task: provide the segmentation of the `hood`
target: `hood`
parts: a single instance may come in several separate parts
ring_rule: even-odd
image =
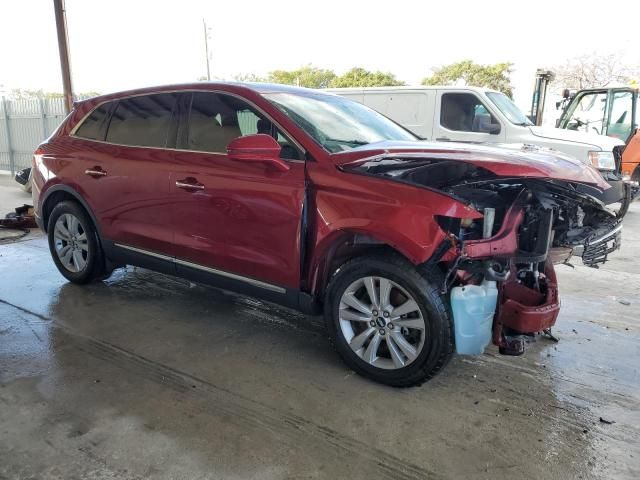
[[[593,134],[565,129],[531,126],[530,130],[533,135],[539,137],[553,140],[564,141],[583,144],[589,146],[605,151],[610,151],[616,146],[625,144],[621,140],[597,134]]]
[[[488,171],[500,177],[550,179],[596,186],[603,191],[610,187],[598,170],[570,156],[546,149],[521,144],[494,146],[448,142],[400,142],[384,141],[331,155],[332,160],[347,170],[367,162],[389,158],[396,160],[413,160],[420,158],[457,163],[469,163]]]

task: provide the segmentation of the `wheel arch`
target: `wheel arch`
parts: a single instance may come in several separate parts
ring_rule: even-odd
[[[66,200],[77,201],[87,213],[91,219],[98,233],[100,239],[102,238],[100,226],[93,211],[87,203],[77,191],[66,185],[55,185],[48,189],[41,203],[42,207],[41,207],[43,230],[47,232],[49,218],[51,213],[57,204]]]
[[[352,258],[373,253],[389,252],[396,255],[412,265],[417,266],[424,262],[424,258],[416,258],[412,251],[405,249],[378,235],[360,231],[356,229],[346,229],[336,231],[326,238],[316,248],[306,276],[306,287],[313,297],[322,302],[328,284],[335,272],[347,261]]]

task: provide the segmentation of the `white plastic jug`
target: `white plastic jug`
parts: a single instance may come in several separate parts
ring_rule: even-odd
[[[478,285],[470,285],[452,288],[450,298],[453,313],[456,349],[457,353],[464,355],[481,355],[491,340],[493,319],[496,308],[498,292],[495,281],[485,281]]]

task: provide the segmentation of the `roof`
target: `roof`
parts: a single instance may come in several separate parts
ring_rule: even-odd
[[[164,92],[176,90],[215,90],[222,87],[223,88],[244,89],[261,94],[270,93],[277,93],[312,94],[319,94],[332,95],[326,91],[281,84],[259,83],[229,82],[207,81],[201,81],[197,82],[161,85],[113,92],[81,100],[76,102],[78,104],[88,101],[94,102],[119,98],[130,96]]]
[[[341,93],[347,93],[351,92],[355,93],[359,93],[372,91],[385,92],[399,92],[408,91],[413,92],[435,90],[462,91],[489,92],[499,92],[491,88],[471,86],[453,86],[443,85],[427,86],[418,85],[414,86],[397,86],[375,87],[356,87],[336,88],[332,88],[324,90],[323,91],[340,94]]]

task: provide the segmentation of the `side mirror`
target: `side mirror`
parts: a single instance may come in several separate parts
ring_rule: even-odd
[[[491,134],[496,135],[500,133],[501,132],[501,128],[500,124],[494,123],[496,124],[492,123],[488,125],[488,133]]]
[[[492,119],[491,115],[487,114],[478,114],[477,117],[477,127],[476,131],[480,133],[486,133],[495,135],[500,133],[501,128],[500,124],[496,123],[492,123]]]
[[[288,171],[290,168],[288,164],[280,158],[281,146],[274,138],[269,135],[263,134],[255,134],[236,138],[229,143],[227,147],[227,152],[228,158],[235,161],[250,162],[257,162],[267,164],[282,172]]]

